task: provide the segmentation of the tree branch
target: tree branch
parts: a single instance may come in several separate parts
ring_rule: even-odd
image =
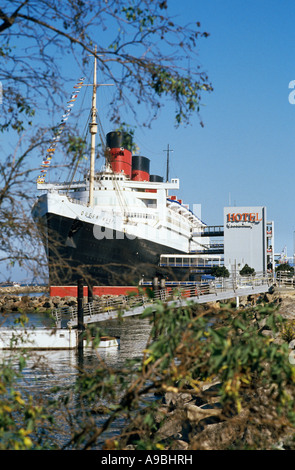
[[[0,8],[0,19],[4,20],[3,21],[3,23],[0,27],[0,32],[1,32],[8,28],[12,26],[15,20],[15,19],[18,15],[18,13],[23,6],[28,3],[28,0],[25,0],[15,11],[9,18]]]
[[[55,32],[59,35],[66,37],[69,41],[78,44],[88,52],[92,54],[94,54],[93,50],[91,49],[87,46],[81,41],[66,33],[59,29],[52,26],[47,23],[33,17],[26,15],[18,14],[17,16],[19,17],[35,23],[42,26]]]

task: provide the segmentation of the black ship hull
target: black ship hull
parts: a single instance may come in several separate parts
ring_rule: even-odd
[[[122,232],[106,230],[102,227],[95,226],[95,234],[99,233],[100,237],[94,236],[94,225],[92,224],[53,214],[46,214],[46,237],[44,233],[44,241],[47,251],[49,270],[49,285],[76,285],[77,281],[82,278],[86,284],[100,286],[116,286],[137,285],[142,280],[149,281],[156,277],[172,280],[188,280],[188,271],[180,270],[176,273],[160,267],[159,263],[161,254],[184,254],[182,252],[160,243],[156,243],[142,238],[131,238]]]

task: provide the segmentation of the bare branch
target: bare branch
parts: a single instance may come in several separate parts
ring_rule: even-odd
[[[4,13],[2,9],[0,9],[0,19],[4,20],[3,21],[3,23],[0,27],[0,32],[1,32],[8,28],[12,26],[15,20],[18,15],[18,13],[23,6],[28,3],[28,0],[25,0],[15,11],[9,18],[5,13]]]

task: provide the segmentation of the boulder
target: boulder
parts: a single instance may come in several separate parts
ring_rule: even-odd
[[[207,418],[216,417],[221,419],[221,410],[217,408],[206,408],[197,406],[190,403],[188,403],[184,405],[188,420],[193,423],[196,424],[203,420]]]
[[[246,428],[249,415],[249,411],[248,410],[240,412],[240,414],[219,423],[209,424],[200,432],[195,435],[191,440],[190,449],[206,450],[227,449],[231,445],[233,441],[242,440]]]

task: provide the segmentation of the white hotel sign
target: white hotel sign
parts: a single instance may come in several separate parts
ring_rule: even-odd
[[[224,263],[227,268],[232,270],[234,266],[239,270],[246,264],[255,269],[256,273],[266,271],[266,208],[262,206],[257,207],[224,207]]]

